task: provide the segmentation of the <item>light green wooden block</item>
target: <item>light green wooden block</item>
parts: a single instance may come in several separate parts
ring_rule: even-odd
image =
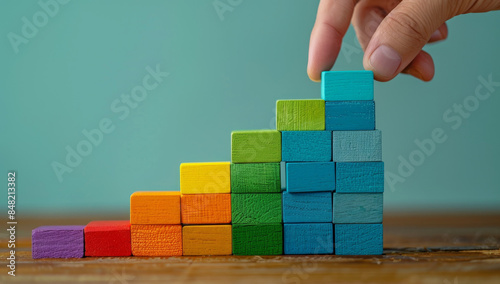
[[[316,130],[325,130],[325,100],[277,100],[277,130],[282,131],[293,131]]]
[[[274,130],[252,130],[248,131],[232,131],[231,152],[231,159],[233,163],[254,163],[277,162],[281,162],[281,132]]]

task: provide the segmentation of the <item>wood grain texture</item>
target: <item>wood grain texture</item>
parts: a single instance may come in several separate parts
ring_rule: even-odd
[[[372,131],[332,131],[332,141],[333,161],[338,162],[357,162],[382,161],[382,136],[380,130],[374,130]]]
[[[191,194],[187,195],[181,195],[182,224],[227,224],[231,223],[231,194],[200,194],[194,195]]]
[[[84,255],[84,226],[76,225],[70,225],[66,226],[42,226],[32,230],[32,259],[47,258],[82,258]]]
[[[244,163],[281,162],[281,132],[274,130],[251,130],[249,131],[233,131],[231,135],[231,161],[234,163]]]
[[[84,229],[85,241],[85,256],[131,256],[131,242],[130,221],[126,220],[127,221],[93,221],[87,224]]]
[[[280,167],[280,163],[251,163],[247,164],[231,164],[231,193],[266,193],[281,192]]]
[[[325,100],[277,100],[277,111],[276,118],[277,130],[282,131],[296,131],[319,130],[325,130]]]
[[[286,163],[286,190],[289,192],[309,192],[328,191],[333,192],[335,189],[335,163],[331,162],[309,162],[305,163]]]
[[[282,160],[288,162],[311,162],[332,161],[332,139],[330,131],[282,131]]]
[[[237,224],[233,225],[233,255],[279,255],[283,253],[283,226],[280,222],[279,224],[265,224],[253,225]]]
[[[383,251],[383,224],[335,224],[334,230],[335,232],[335,255],[381,255]]]
[[[384,162],[353,162],[351,163],[336,163],[336,192],[341,193],[380,193],[384,192]]]
[[[257,194],[231,194],[232,216],[232,224],[257,224],[282,223],[282,212],[281,193],[259,193]]]
[[[232,255],[232,225],[191,225],[189,226],[184,226],[182,235],[183,239],[183,255],[196,255],[200,256],[205,255]]]
[[[180,166],[180,188],[181,194],[197,194],[220,193],[230,193],[230,162],[210,162],[208,163],[182,163]]]
[[[132,254],[135,256],[182,256],[182,225],[139,225],[131,224],[131,244]]]
[[[305,223],[303,224],[284,224],[284,254],[333,254],[334,250],[334,246],[333,223]]]
[[[326,101],[338,101],[361,100],[373,100],[374,92],[374,80],[372,71],[322,71],[321,86],[321,98]]]
[[[375,101],[337,101],[335,102],[326,102],[325,107],[325,129],[328,130],[340,131],[345,130],[375,130]]]
[[[381,223],[383,219],[383,193],[334,193],[333,198],[333,223],[337,224],[352,223]]]
[[[283,216],[283,223],[315,223],[332,222],[332,193],[330,192],[293,193],[283,192],[282,196]]]
[[[131,195],[130,200],[130,220],[131,224],[181,224],[180,211],[180,193],[173,191],[145,191],[143,192],[136,192]]]

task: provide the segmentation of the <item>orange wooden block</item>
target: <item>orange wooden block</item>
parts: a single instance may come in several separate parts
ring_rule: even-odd
[[[180,209],[180,192],[166,191],[151,191],[147,192],[136,192],[131,195],[130,200],[130,224],[181,224]]]
[[[182,225],[131,225],[131,243],[132,255],[137,256],[178,256],[182,255]]]
[[[226,224],[231,223],[231,194],[190,194],[190,195],[181,195],[181,201],[182,223],[185,224]]]
[[[232,225],[192,225],[190,226],[184,226],[182,235],[183,239],[183,255],[232,255]]]

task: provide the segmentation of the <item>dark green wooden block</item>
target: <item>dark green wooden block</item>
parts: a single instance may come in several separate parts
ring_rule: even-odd
[[[281,192],[280,167],[280,163],[253,163],[249,164],[231,164],[231,193],[264,193]]]
[[[235,224],[232,227],[232,239],[233,255],[279,255],[283,254],[283,224],[265,224],[257,225]]]
[[[232,220],[232,224],[259,224],[282,223],[282,212],[281,193],[257,193],[255,194],[231,194]]]

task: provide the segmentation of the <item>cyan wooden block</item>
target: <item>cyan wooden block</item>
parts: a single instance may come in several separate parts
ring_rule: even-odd
[[[332,149],[333,161],[338,162],[357,162],[380,161],[382,160],[382,136],[380,130],[374,130],[370,131],[332,131]]]
[[[281,132],[274,130],[251,130],[247,131],[233,131],[231,134],[231,161],[234,163],[256,163],[279,162],[281,161]]]
[[[335,163],[331,162],[308,162],[304,163],[286,163],[287,178],[286,189],[289,192],[307,192],[328,191],[333,192],[335,189]]]
[[[384,192],[384,162],[351,162],[349,163],[336,163],[336,193],[380,193]]]
[[[381,255],[383,252],[383,224],[335,224],[334,228],[335,234],[335,255]]]
[[[282,131],[295,131],[318,130],[325,130],[325,101],[316,99],[314,100],[278,100],[277,103],[277,114],[276,114],[277,130]]]
[[[333,254],[334,249],[333,238],[334,240],[333,231],[333,223],[311,223],[309,224],[284,224],[284,254]]]
[[[381,223],[383,218],[383,193],[333,193],[333,223],[338,224],[361,223],[361,224],[374,223]]]
[[[303,162],[326,161],[331,161],[332,148],[331,131],[283,131],[282,134],[282,156],[281,154],[282,161],[291,162]]]
[[[326,101],[337,101],[360,100],[373,100],[374,89],[373,72],[369,71],[322,71],[321,88],[321,98]]]
[[[330,192],[293,193],[283,192],[282,196],[283,218],[283,223],[315,223],[332,222],[332,193]]]
[[[371,100],[369,101],[338,101],[326,102],[325,107],[325,129],[338,131],[343,130],[375,130],[375,102]]]

